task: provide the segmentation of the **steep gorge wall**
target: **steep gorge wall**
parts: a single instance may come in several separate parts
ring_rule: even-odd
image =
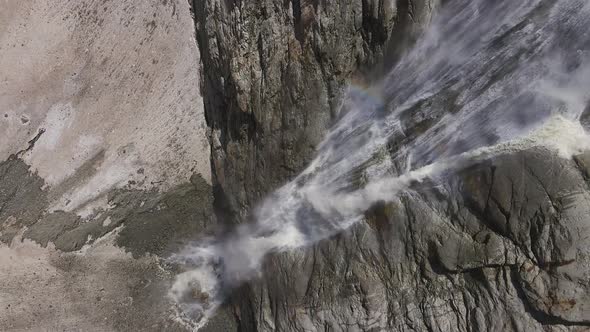
[[[424,185],[413,193],[404,194],[392,202],[379,204],[366,213],[366,222],[355,226],[350,231],[309,248],[269,257],[262,277],[234,291],[228,305],[237,320],[240,330],[413,331],[583,331],[589,327],[590,249],[586,240],[589,236],[590,192],[588,182],[588,153],[569,159],[558,158],[553,150],[531,147],[509,152],[456,174],[439,186]],[[202,53],[203,91],[207,121],[211,128],[212,164],[216,203],[223,223],[247,222],[248,210],[267,193],[297,173],[309,159],[325,130],[338,115],[338,99],[347,81],[363,82],[364,73],[389,67],[429,20],[435,4],[425,1],[313,1],[250,1],[194,1],[198,41]],[[418,129],[419,121],[409,120],[410,129]]]
[[[0,2],[0,331],[181,331],[186,330],[171,320],[171,304],[166,297],[167,285],[174,275],[161,258],[178,249],[184,239],[192,239],[213,222],[208,143],[197,68],[199,57],[188,3],[182,0],[118,1],[31,1],[9,0]]]

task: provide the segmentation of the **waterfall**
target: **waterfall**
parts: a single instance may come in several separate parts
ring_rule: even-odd
[[[316,156],[301,174],[268,196],[253,212],[252,222],[239,225],[228,235],[218,238],[202,238],[170,258],[185,267],[187,271],[178,275],[169,295],[177,304],[180,318],[198,329],[222,302],[225,291],[256,276],[266,255],[308,246],[345,230],[363,219],[365,211],[375,204],[393,199],[401,192],[414,190],[413,185],[427,180],[436,183],[458,170],[498,155],[537,146],[553,149],[560,157],[567,158],[588,146],[590,142],[579,120],[590,98],[590,2],[583,0],[448,0],[439,11],[428,29],[417,43],[384,78],[368,87],[350,85],[342,100],[338,120],[318,147]]]

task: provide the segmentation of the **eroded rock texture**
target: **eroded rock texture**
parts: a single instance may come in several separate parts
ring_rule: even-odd
[[[590,191],[585,177],[586,167],[554,156],[544,149],[532,149],[513,155],[503,155],[492,161],[466,170],[443,185],[425,185],[391,203],[377,205],[367,213],[366,222],[355,226],[351,232],[323,242],[311,249],[273,257],[266,266],[264,279],[251,287],[251,324],[261,330],[288,330],[433,331],[581,331],[588,329],[590,251],[587,241],[590,231],[588,221]]]
[[[10,0],[0,3],[0,331],[185,331],[184,327],[174,322],[170,302],[166,295],[174,274],[162,259],[213,223],[208,143],[201,98],[199,94],[198,51],[194,36],[194,25],[187,1],[29,1]]]
[[[400,46],[429,21],[434,5],[433,1],[397,1],[390,0],[336,1],[233,1],[208,0],[193,2],[203,71],[202,84],[207,121],[212,130],[212,164],[217,190],[217,202],[230,219],[243,220],[251,206],[265,194],[301,170],[337,114],[339,98],[346,80],[355,78],[362,83],[364,77],[358,74],[364,69],[378,68],[384,59],[396,58]]]
[[[457,173],[442,184],[422,184],[390,203],[377,204],[367,214],[365,223],[354,226],[352,230],[308,249],[272,256],[265,264],[263,277],[233,292],[228,306],[237,319],[240,331],[291,331],[584,331],[590,324],[590,274],[588,238],[590,209],[587,154],[568,161],[543,148],[528,148],[524,151],[508,153]],[[208,124],[212,129],[212,165],[217,204],[224,222],[245,222],[248,210],[264,195],[295,174],[308,161],[323,132],[337,116],[339,95],[347,78],[362,82],[366,67],[388,68],[429,21],[435,3],[424,1],[209,1],[194,1],[198,40],[202,55],[204,101]],[[416,131],[429,123],[414,118],[402,120]]]

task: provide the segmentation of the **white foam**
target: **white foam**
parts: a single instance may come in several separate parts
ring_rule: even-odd
[[[371,93],[351,88],[342,103],[342,116],[319,146],[317,155],[300,175],[265,199],[253,212],[254,222],[238,226],[228,237],[205,239],[175,256],[174,260],[191,269],[178,277],[169,294],[183,311],[180,317],[201,327],[222,298],[222,288],[230,288],[257,275],[266,254],[308,246],[347,229],[364,218],[364,212],[377,202],[394,200],[414,183],[429,180],[438,181],[443,175],[495,156],[536,147],[544,147],[555,151],[559,157],[569,158],[590,148],[590,139],[577,120],[588,99],[585,90],[590,80],[590,64],[582,64],[581,74],[570,75],[564,66],[547,66],[555,63],[545,47],[557,39],[551,26],[529,24],[520,32],[542,40],[534,51],[540,53],[539,60],[527,62],[509,57],[517,53],[517,46],[527,47],[528,38],[517,38],[518,45],[506,44],[502,54],[491,53],[489,43],[523,20],[539,0],[515,2],[506,1],[491,5],[486,1],[453,0],[449,2],[450,11],[437,20],[435,27],[418,46],[405,57],[380,86],[387,97],[382,105]],[[434,124],[422,133],[407,132],[405,112],[417,105],[424,119],[435,119]],[[436,98],[455,90],[457,84],[464,89],[450,111]],[[195,287],[208,294],[207,303],[185,302]],[[502,57],[511,63],[512,71],[504,77],[495,77],[506,65]],[[403,141],[404,146],[398,150],[391,149],[392,138]],[[482,74],[479,68],[492,68]],[[481,13],[479,7],[493,11]]]

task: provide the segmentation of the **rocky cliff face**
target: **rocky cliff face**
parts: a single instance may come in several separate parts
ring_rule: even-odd
[[[178,323],[166,294],[178,269],[161,259],[219,223],[228,228],[251,222],[250,210],[267,194],[302,171],[329,127],[339,118],[341,99],[348,84],[365,87],[384,76],[430,23],[435,10],[441,5],[438,0],[196,0],[189,4],[181,0],[142,1],[40,1],[33,4],[16,0],[4,2],[0,11],[0,313],[0,330],[183,331],[189,328]],[[450,174],[441,182],[422,181],[388,202],[378,202],[365,212],[364,219],[345,232],[310,247],[269,256],[259,277],[229,291],[226,303],[203,330],[215,331],[587,331],[590,327],[590,153],[566,150],[567,159],[550,146],[523,141]],[[580,0],[521,2],[535,9],[491,45],[492,52],[512,44],[517,52],[506,52],[463,85],[417,103],[399,117],[404,136],[391,141],[386,150],[391,156],[459,107],[459,93],[474,87],[484,92],[514,68],[508,65],[527,58],[538,44],[526,38],[532,23],[569,16],[577,19],[555,23],[564,41],[579,45],[568,65],[572,74],[588,54],[581,29],[589,23],[577,17],[590,7]],[[566,127],[541,133],[545,140],[579,141],[575,128]],[[590,131],[590,105],[579,117],[583,126]],[[406,76],[392,77],[403,96]],[[562,3],[564,15],[550,15],[553,4]],[[399,173],[404,165],[392,165],[390,173]],[[195,292],[189,295],[202,300],[206,295]],[[425,112],[440,104],[439,112]]]
[[[182,240],[191,239],[213,221],[208,144],[196,65],[199,58],[189,6],[185,1],[9,1],[0,3],[0,330],[5,331],[140,331],[185,330],[170,319],[170,304],[166,299],[167,285],[173,275],[160,258],[177,249]]]
[[[249,208],[267,193],[301,170],[339,111],[339,98],[346,82],[351,79],[364,83],[363,70],[381,68],[399,54],[401,44],[409,41],[429,20],[435,1],[403,1],[381,0],[345,1],[210,1],[193,1],[202,65],[202,84],[207,122],[211,129],[212,167],[217,188],[216,199],[224,213],[229,213],[228,220],[242,221],[246,218]]]
[[[513,155],[506,155],[465,171],[442,186],[420,188],[420,194],[405,194],[394,202],[377,205],[366,214],[366,222],[355,226],[351,231],[306,250],[272,257],[265,266],[264,277],[249,288],[249,300],[241,303],[241,318],[257,330],[283,330],[438,331],[584,331],[588,325],[588,290],[589,249],[586,239],[590,231],[587,221],[590,194],[587,179],[586,154],[571,161],[560,161],[547,150],[534,149]]]
[[[316,330],[341,331],[584,331],[590,324],[590,257],[588,216],[590,212],[587,152],[570,159],[560,159],[552,149],[530,147],[506,153],[465,169],[438,185],[423,184],[392,202],[378,204],[366,213],[366,222],[354,226],[352,230],[308,249],[274,255],[266,261],[262,277],[235,291],[228,304],[241,330],[282,331]],[[263,195],[297,173],[309,159],[326,128],[338,115],[338,99],[347,80],[361,82],[368,68],[388,68],[429,21],[435,4],[428,1],[262,1],[250,2],[210,0],[194,2],[198,41],[202,53],[203,91],[208,124],[211,128],[212,166],[218,206],[226,222],[247,222],[248,211]],[[405,120],[408,132],[425,130],[432,119],[410,118]],[[538,6],[533,15],[546,15],[547,6]],[[439,101],[446,103],[453,98],[447,96]]]

